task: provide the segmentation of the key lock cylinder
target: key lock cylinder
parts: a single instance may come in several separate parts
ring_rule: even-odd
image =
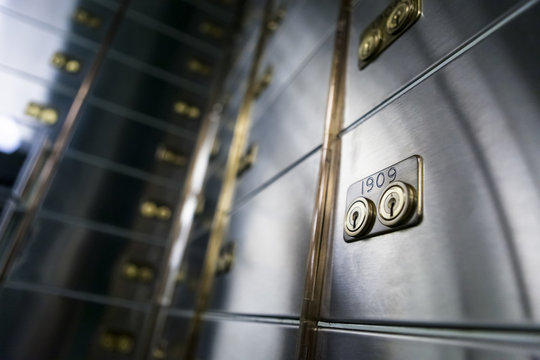
[[[351,242],[364,239],[418,225],[422,221],[423,211],[423,201],[422,197],[423,191],[423,159],[418,155],[414,155],[391,166],[381,170],[352,184],[349,188],[347,194],[347,207],[345,213],[343,231],[344,241]]]
[[[398,226],[406,222],[411,216],[413,214],[416,207],[417,199],[416,193],[413,187],[401,181],[397,181],[390,184],[382,194],[379,201],[378,208],[379,221],[384,225],[390,227]]]

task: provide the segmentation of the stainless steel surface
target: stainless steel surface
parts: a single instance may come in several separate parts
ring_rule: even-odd
[[[32,24],[19,18],[14,18],[0,11],[0,45],[4,50],[0,55],[0,64],[18,71],[36,76],[40,79],[65,85],[74,92],[81,83],[88,68],[95,54],[95,46],[71,41],[64,35],[38,28]],[[51,61],[54,54],[60,51],[68,54],[81,62],[81,69],[76,73],[67,73],[54,67]]]
[[[81,358],[92,359],[113,359],[126,358],[116,353],[111,353],[101,348],[99,341],[101,335],[108,330],[114,330],[131,334],[137,334],[138,329],[142,326],[143,315],[141,311],[114,306],[108,306],[47,294],[40,293],[16,288],[3,288],[0,292],[0,346],[4,359],[59,359],[64,360]]]
[[[227,238],[236,243],[236,251],[235,260],[229,273],[216,278],[210,309],[235,313],[242,313],[287,316],[298,316],[302,298],[302,288],[311,224],[311,215],[313,209],[319,157],[318,152],[306,159],[277,181],[241,207],[231,217],[231,227]]]
[[[99,4],[94,1],[52,0],[45,1],[33,0],[0,0],[0,11],[19,19],[26,19],[35,25],[46,28],[61,34],[70,33],[74,34],[76,37],[90,39],[96,41],[102,40],[109,26],[114,13],[118,7],[116,4],[107,2]],[[74,16],[78,10],[82,10],[86,11],[88,17],[99,18],[99,25],[92,26],[88,26],[88,23],[77,21]]]
[[[536,235],[540,230],[536,219],[540,213],[540,198],[538,192],[540,162],[537,155],[540,127],[538,116],[540,110],[537,97],[540,74],[534,60],[539,56],[534,41],[540,7],[535,5],[484,40],[344,135],[339,196],[335,209],[338,219],[344,216],[346,192],[350,183],[409,154],[420,154],[424,160],[424,220],[419,226],[362,242],[347,244],[342,241],[342,227],[336,225],[333,238],[333,251],[327,285],[327,304],[323,318],[362,322],[370,321],[510,326],[538,326],[540,289],[537,275],[540,251]],[[385,62],[382,56],[373,68]],[[416,25],[412,32],[422,28]]]
[[[330,79],[330,68],[333,43],[334,38],[330,38],[318,51],[308,64],[298,75],[283,91],[278,98],[253,127],[249,139],[250,143],[258,144],[259,148],[256,163],[238,181],[236,201],[240,202],[251,192],[258,189],[265,183],[282,171],[314,150],[322,142],[325,103],[328,93],[326,85]],[[321,81],[326,86],[320,86]]]
[[[268,360],[290,360],[294,359],[294,350],[297,333],[297,326],[272,323],[243,322],[232,318],[231,321],[220,321],[216,320],[208,320],[203,323],[202,338],[204,339],[198,348],[197,354],[197,358],[208,360],[213,359],[247,359],[252,358],[256,353],[258,358]]]
[[[8,281],[23,282],[68,289],[83,292],[122,298],[134,301],[149,302],[154,289],[155,280],[147,281],[129,277],[126,273],[126,267],[131,263],[140,264],[152,269],[156,272],[163,258],[163,249],[159,247],[126,238],[88,229],[84,227],[49,219],[42,218],[37,221],[32,232],[24,245],[24,250],[14,263],[11,272],[8,276]]]
[[[47,129],[48,128],[58,127],[63,123],[73,99],[74,94],[70,91],[55,91],[48,87],[46,83],[38,82],[33,79],[19,73],[7,72],[0,72],[0,81],[3,85],[1,90],[0,101],[0,110],[3,116],[18,120],[26,124]],[[50,107],[54,109],[58,112],[58,119],[56,123],[49,126],[30,116],[25,114],[26,107],[31,102]]]
[[[322,329],[319,332],[319,339],[316,358],[342,360],[356,358],[364,358],[372,360],[384,360],[388,359],[397,360],[435,359],[456,360],[464,359],[477,360],[517,360],[536,359],[540,354],[540,348],[530,344],[526,346],[522,343],[511,344],[508,338],[493,336],[493,339],[480,341],[467,339],[467,332],[463,331],[461,336],[459,331],[451,332],[447,339],[429,337],[429,330],[422,335],[378,334],[370,331],[360,332],[338,330]]]
[[[185,174],[187,165],[192,153],[196,128],[187,130],[183,136],[163,132],[163,130],[127,119],[122,116],[88,105],[82,115],[69,147],[69,151],[75,151],[97,157],[101,159],[124,165],[163,177],[167,181],[176,186]],[[185,158],[179,164],[161,161],[158,155],[161,148]],[[198,125],[193,121],[190,125]]]
[[[282,4],[288,9],[283,22],[272,35],[266,49],[261,71],[270,66],[274,68],[272,84],[262,96],[258,99],[254,108],[254,125],[266,117],[270,106],[276,106],[276,98],[280,97],[282,100],[285,91],[284,86],[291,82],[306,65],[308,61],[324,62],[318,58],[323,57],[330,59],[331,55],[331,41],[338,13],[339,2],[334,0],[298,0],[293,2],[287,1]],[[316,73],[312,75],[311,81],[316,82],[322,88],[326,89],[329,79],[325,72],[329,70],[330,65],[328,63]],[[323,56],[320,48],[327,46]],[[320,101],[314,101],[309,105],[316,105]],[[316,140],[321,143],[323,139],[319,136]],[[303,85],[311,90],[310,85]],[[325,104],[321,97],[320,104]],[[308,118],[307,114],[303,118]],[[322,125],[317,128],[322,129]]]
[[[358,70],[358,47],[361,33],[390,2],[371,0],[362,0],[356,5],[353,15],[353,22],[349,52],[345,117],[345,126],[350,124],[367,113],[401,87],[411,81],[422,72],[443,58],[451,51],[459,47],[462,43],[475,35],[495,20],[521,2],[516,0],[491,1],[487,0],[461,1],[423,1],[423,16],[405,33],[380,55],[378,59],[363,70]]]
[[[168,235],[171,220],[150,219],[143,217],[139,210],[140,206],[146,201],[150,201],[167,206],[174,211],[178,189],[174,187],[166,187],[156,184],[148,183],[146,179],[141,179],[120,173],[115,169],[108,169],[66,157],[61,164],[43,205],[43,209],[51,212],[63,214],[68,217],[95,222],[120,228],[151,236],[158,242],[163,242]]]

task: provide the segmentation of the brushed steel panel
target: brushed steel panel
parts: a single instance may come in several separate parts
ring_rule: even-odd
[[[356,120],[427,68],[442,58],[485,27],[520,1],[514,0],[489,1],[489,0],[423,1],[423,16],[372,63],[360,72],[358,68],[358,50],[360,35],[365,28],[388,6],[389,2],[373,0],[360,0],[353,11],[353,25],[351,30],[348,63],[345,120],[346,125]]]
[[[67,0],[50,0],[46,1],[36,0],[0,0],[0,11],[20,17],[28,19],[27,21],[39,26],[44,26],[57,31],[70,32],[89,39],[99,41],[103,38],[111,20],[117,5],[113,4],[100,5],[93,1],[83,0],[79,1]],[[101,25],[97,28],[90,28],[74,21],[73,16],[77,9],[83,9],[95,16],[101,18]]]
[[[136,335],[143,323],[143,313],[135,310],[92,303],[45,294],[7,288],[3,288],[0,292],[0,346],[3,358],[8,359],[112,359],[127,358],[117,353],[106,352],[99,348],[99,338],[102,332],[108,329],[114,329]]]
[[[252,128],[249,141],[259,146],[257,158],[254,165],[242,175],[238,182],[236,196],[237,200],[254,190],[294,162],[300,159],[318,146],[322,141],[326,104],[328,93],[328,88],[320,83],[326,84],[330,77],[333,43],[333,39],[329,39],[296,78],[281,94],[271,108],[267,109],[264,115]]]
[[[197,355],[197,358],[202,360],[221,359],[251,359],[256,353],[258,358],[268,360],[290,360],[295,359],[295,352],[296,340],[298,333],[297,327],[292,325],[270,324],[262,323],[234,321],[213,321],[207,320],[203,323]]]
[[[305,265],[309,243],[320,153],[316,152],[269,187],[241,207],[232,215],[230,230],[225,240],[236,242],[235,260],[230,272],[216,277],[211,304],[211,309],[235,313],[293,316],[298,316],[300,310],[305,272]]]
[[[201,114],[205,104],[204,96],[208,95],[208,90],[205,86],[210,82],[196,84],[190,83],[179,83],[171,82],[145,73],[140,70],[108,58],[104,64],[102,69],[96,79],[92,94],[91,104],[100,105],[104,101],[113,104],[108,106],[120,105],[126,110],[136,111],[179,126],[190,127],[197,123],[202,118],[192,119],[174,113],[174,104],[178,101],[183,101],[199,107]]]
[[[500,346],[496,341],[486,342],[450,339],[439,339],[431,337],[390,335],[383,335],[379,334],[320,329],[318,333],[317,359],[329,359],[342,360],[354,358],[364,358],[372,360],[415,360],[419,359],[462,360],[525,360],[536,359],[540,354],[540,349],[524,348],[517,345]]]
[[[540,74],[536,61],[539,54],[535,41],[540,7],[537,5],[408,92],[343,137],[343,150],[333,243],[333,252],[329,274],[325,317],[359,321],[369,320],[493,324],[500,325],[537,324],[540,319],[540,284],[537,277],[540,252],[538,240],[540,208],[540,160],[537,155],[540,142],[540,104],[536,95],[540,92]],[[420,154],[424,160],[424,219],[420,226],[348,245],[341,239],[347,187],[358,179],[413,154]]]
[[[3,50],[0,54],[0,64],[33,75],[50,82],[57,82],[69,86],[75,91],[81,82],[95,54],[93,47],[77,45],[57,33],[38,28],[29,23],[0,12],[0,45]],[[80,61],[81,69],[76,73],[67,73],[54,67],[51,63],[51,57],[57,52],[62,52]]]
[[[69,91],[59,91],[50,89],[46,84],[40,82],[34,81],[28,77],[23,77],[10,72],[0,72],[0,82],[2,86],[0,89],[0,114],[20,121],[24,124],[45,129],[48,131],[55,131],[63,121],[72,102],[73,96]],[[58,118],[57,123],[51,126],[43,125],[35,119],[25,114],[25,109],[30,102],[32,102],[51,107],[57,110],[58,114]]]
[[[176,188],[168,188],[116,172],[65,157],[61,164],[44,203],[44,209],[72,217],[115,226],[121,228],[134,230],[164,241],[169,231],[171,219],[167,220],[151,219],[143,217],[140,213],[140,207],[143,202],[149,201],[169,207],[173,214],[181,184]]]
[[[173,74],[200,82],[207,81],[207,78],[201,77],[190,73],[187,66],[187,62],[191,59],[199,59],[203,60],[211,66],[214,66],[219,59],[219,53],[214,48],[202,47],[187,41],[179,39],[171,34],[163,33],[132,20],[128,17],[122,23],[114,40],[112,45],[113,51],[117,51],[130,56],[138,62],[143,62],[172,73]],[[177,17],[176,21],[181,24],[182,20]]]
[[[232,17],[225,18],[207,12],[196,6],[187,2],[175,1],[169,1],[151,2],[144,0],[134,0],[130,6],[130,10],[128,13],[128,18],[143,20],[147,17],[159,21],[159,25],[153,23],[153,21],[143,21],[157,27],[166,28],[169,33],[169,28],[180,31],[179,36],[182,35],[193,38],[197,38],[197,41],[216,45],[220,45],[227,36],[227,28],[230,24]],[[201,31],[201,24],[208,22],[224,30],[222,37],[215,38]]]
[[[334,40],[332,35],[337,19],[339,2],[332,0],[310,0],[308,1],[297,1],[292,4],[284,2],[288,10],[283,22],[272,36],[266,49],[261,68],[262,72],[269,66],[273,67],[272,83],[258,99],[254,108],[254,123],[265,117],[268,107],[273,104],[277,96],[282,96],[283,88],[305,64],[311,57],[318,58],[322,56],[320,46],[327,47],[328,59],[331,59],[332,45],[327,45]],[[319,74],[313,73],[313,81],[317,81],[317,87],[326,88],[329,81],[326,71]],[[326,66],[330,69],[330,62]],[[308,88],[303,90],[312,90]]]
[[[186,132],[186,137],[182,137],[171,134],[147,125],[132,121],[121,116],[88,105],[82,115],[70,145],[68,149],[78,151],[125,165],[178,181],[185,173],[185,165],[181,166],[159,161],[156,154],[160,146],[164,146],[168,150],[172,151],[176,154],[184,156],[187,162],[190,158],[195,136],[194,132]]]
[[[124,270],[127,264],[139,264],[153,268],[155,277],[163,256],[163,248],[138,242],[125,238],[91,230],[83,227],[47,219],[38,219],[29,238],[23,246],[23,250],[15,262],[9,275],[9,280],[64,288],[79,291],[122,298],[135,301],[150,301],[154,286],[154,282],[143,282],[126,277]]]

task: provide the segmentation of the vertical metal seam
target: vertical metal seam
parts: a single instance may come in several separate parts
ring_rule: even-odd
[[[230,219],[230,212],[234,198],[235,186],[239,163],[247,143],[251,122],[251,112],[253,103],[255,99],[254,94],[256,83],[256,77],[262,62],[262,57],[267,40],[270,34],[267,24],[270,18],[274,0],[266,0],[263,19],[261,24],[259,36],[248,77],[247,88],[239,110],[228,155],[223,181],[213,221],[202,273],[196,296],[195,311],[189,326],[185,354],[185,359],[195,359],[203,313],[206,310],[213,286],[216,264],[223,238],[227,232]]]
[[[29,189],[28,187],[23,190],[28,197],[27,209],[6,250],[6,260],[0,266],[0,284],[4,282],[16,256],[32,224],[52,182],[73,133],[83,106],[89,96],[89,93],[95,81],[114,38],[127,10],[127,8],[131,0],[122,0],[117,11],[114,16],[102,43],[73,101],[51,151],[38,175],[31,174],[30,176],[36,176],[35,182]]]
[[[219,128],[222,109],[219,98],[224,83],[227,63],[231,58],[231,52],[233,40],[230,35],[226,46],[228,50],[213,79],[214,83],[207,104],[209,108],[198,135],[192,158],[190,162],[184,186],[179,196],[178,205],[174,216],[175,220],[171,227],[163,263],[158,276],[157,285],[154,292],[149,312],[147,316],[138,353],[146,359],[154,359],[154,350],[159,349],[159,343],[164,332],[168,313],[171,306],[176,286],[176,277],[181,267],[190,237],[198,199],[203,189],[205,178],[210,160],[212,148]]]
[[[341,0],[336,30],[329,89],[326,112],[317,191],[313,220],[312,231],[307,262],[303,301],[300,319],[300,326],[296,352],[296,358],[300,360],[314,359],[317,342],[317,324],[320,316],[324,279],[331,242],[331,233],[334,217],[333,210],[339,177],[339,167],[341,151],[341,141],[339,137],[343,122],[345,91],[346,68],[351,16],[351,0]]]

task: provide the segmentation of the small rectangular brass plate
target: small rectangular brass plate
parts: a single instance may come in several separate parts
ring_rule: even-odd
[[[358,65],[361,70],[374,60],[392,43],[416,22],[422,16],[422,0],[396,0],[383,11],[363,32],[360,38],[360,42],[358,51],[359,61]]]
[[[350,242],[361,240],[387,233],[418,225],[422,221],[423,207],[423,158],[417,155],[415,155],[379,171],[356,182],[351,185],[347,192],[345,215],[344,224],[347,220],[347,216],[348,210],[355,201],[362,198],[366,199],[374,205],[376,218],[371,229],[361,236],[350,237],[344,230],[343,235],[345,241]],[[409,217],[401,224],[394,226],[386,226],[381,222],[380,207],[379,203],[385,190],[397,183],[403,183],[409,185],[416,197],[416,201]]]

